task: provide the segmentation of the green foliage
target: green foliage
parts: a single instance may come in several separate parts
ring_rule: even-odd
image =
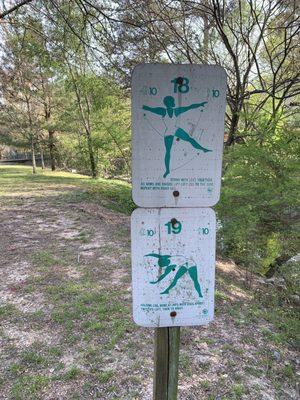
[[[5,101],[0,106],[0,143],[18,149],[37,153],[43,152],[46,159],[50,159],[64,169],[75,169],[86,174],[96,176],[97,172],[106,177],[128,175],[130,170],[130,120],[128,96],[112,78],[104,74],[95,74],[90,63],[90,58],[80,40],[68,32],[62,32],[60,26],[50,26],[29,15],[24,15],[18,28],[6,31],[4,36],[5,50],[0,68],[0,75],[3,82],[0,89],[1,96]],[[75,26],[79,23],[80,16],[74,8],[69,15]],[[64,48],[60,42],[62,34],[64,38]],[[49,43],[41,38],[48,35]],[[29,25],[32,29],[24,28]]]
[[[130,214],[134,209],[136,207],[131,198],[131,186],[126,182],[122,182],[118,180],[106,180],[98,178],[93,185],[89,191],[89,195],[91,196],[102,205],[107,206],[109,203],[109,208],[119,212]]]
[[[130,156],[130,104],[128,99],[114,81],[104,76],[100,77],[89,75],[84,76],[79,75],[76,79],[76,84],[81,92],[82,96],[88,99],[90,106],[88,114],[89,118],[89,125],[91,129],[91,143],[97,167],[98,172],[102,175],[111,177],[129,174],[130,166],[129,162]],[[61,165],[70,169],[76,169],[80,172],[90,174],[90,156],[88,144],[88,139],[85,133],[85,128],[78,112],[78,106],[72,83],[68,77],[65,81],[65,91],[64,95],[66,99],[64,109],[60,116],[61,133],[58,133],[56,145],[59,160]]]
[[[299,234],[296,218],[297,190],[297,154],[299,150],[295,132],[290,132],[282,129],[265,135],[264,140],[260,143],[252,139],[242,145],[236,145],[227,149],[225,153],[224,172],[221,200],[217,207],[220,226],[218,244],[223,255],[233,258],[236,262],[263,274],[267,272],[271,263],[278,257],[282,255],[294,255],[297,251],[296,245]]]
[[[299,295],[300,293],[300,263],[295,261],[291,261],[282,266],[280,270],[280,275],[284,278],[287,289],[288,294],[293,295]]]
[[[277,294],[275,292],[274,298],[266,300],[266,308],[263,317],[270,322],[275,326],[279,333],[273,333],[268,330],[264,331],[264,335],[268,342],[272,342],[276,344],[282,344],[287,342],[297,347],[300,347],[300,325],[299,310],[293,307],[283,307]]]

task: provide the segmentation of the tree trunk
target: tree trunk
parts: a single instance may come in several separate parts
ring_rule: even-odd
[[[45,169],[44,154],[43,148],[41,144],[40,145],[40,149],[41,161],[41,165],[43,170]]]
[[[226,145],[229,146],[233,145],[235,141],[236,135],[237,130],[239,121],[239,114],[236,110],[235,112],[233,112],[231,121],[230,128],[227,141],[226,140]]]
[[[32,137],[31,142],[31,148],[32,162],[33,174],[36,174],[36,161],[35,152],[34,141]]]
[[[50,158],[51,170],[54,171],[56,170],[56,166],[55,151],[54,135],[55,131],[53,130],[48,130],[49,140],[49,150]]]
[[[208,17],[206,13],[202,13],[204,14],[202,16],[204,25],[203,30],[203,59],[205,63],[208,63],[208,59],[209,41],[209,34],[210,36],[209,29],[209,24]]]
[[[94,155],[92,144],[90,131],[87,128],[86,131],[88,147],[90,162],[91,166],[92,178],[96,178],[97,176],[97,170]]]
[[[77,100],[78,105],[81,116],[85,129],[87,140],[89,155],[92,175],[93,179],[97,177],[97,170],[94,155],[92,144],[91,135],[90,118],[90,114],[91,114],[89,101],[88,97],[84,92],[80,92],[80,90],[77,84],[75,75],[70,64],[66,58],[66,61],[72,78]],[[84,97],[87,108],[85,112],[82,102],[82,96]]]

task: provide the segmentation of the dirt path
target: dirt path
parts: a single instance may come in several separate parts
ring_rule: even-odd
[[[104,208],[85,197],[85,189],[71,179],[32,181],[27,170],[13,179],[1,179],[0,169],[0,233],[0,266],[1,270],[0,291],[0,358],[0,399],[97,399],[150,400],[152,389],[152,364],[153,331],[137,327],[131,321],[129,217]],[[215,321],[208,327],[182,329],[179,400],[272,399],[298,399],[296,382],[296,352],[282,340],[272,325],[263,318],[265,309],[254,300],[253,291],[245,288],[245,278],[233,264],[219,262],[218,266],[217,303],[217,315]],[[259,290],[258,282],[254,282],[254,287]]]

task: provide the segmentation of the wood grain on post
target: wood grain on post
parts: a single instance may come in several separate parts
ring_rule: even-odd
[[[168,328],[155,328],[155,337],[154,360],[154,381],[153,396],[153,400],[168,400],[167,396],[168,384],[168,356]]]
[[[177,400],[178,376],[179,348],[180,336],[180,327],[172,327],[170,328],[156,328],[155,333],[154,370],[154,379],[153,400]]]
[[[179,357],[180,335],[180,327],[168,327],[169,335],[169,361],[168,384],[168,395],[167,400],[177,400],[178,382],[178,373]]]

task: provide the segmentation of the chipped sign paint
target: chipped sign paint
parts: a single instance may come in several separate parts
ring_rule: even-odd
[[[133,138],[132,142],[133,152],[132,162],[133,168],[133,200],[139,207],[208,207],[217,203],[220,193],[222,154],[223,150],[224,122],[226,95],[226,74],[224,69],[218,66],[199,65],[141,64],[134,69],[132,80],[132,126]],[[178,195],[173,194],[177,191]]]
[[[133,319],[139,325],[149,327],[181,326],[206,324],[213,319],[214,309],[215,244],[216,220],[214,210],[207,208],[152,208],[144,209],[140,208],[134,211],[131,218],[132,246],[133,298]]]

